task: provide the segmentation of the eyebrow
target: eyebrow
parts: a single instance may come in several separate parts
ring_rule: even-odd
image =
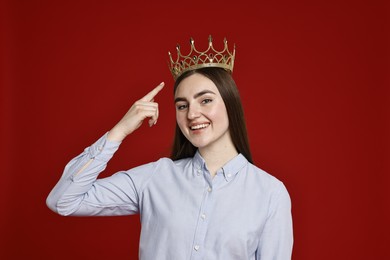
[[[197,93],[192,97],[195,99],[206,94],[212,94],[216,95],[215,94],[213,91],[209,90],[204,90],[202,91]],[[177,97],[176,99],[175,97],[174,103],[176,103],[182,101],[187,101],[187,99],[182,97]]]

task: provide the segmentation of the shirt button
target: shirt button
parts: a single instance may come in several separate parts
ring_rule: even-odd
[[[197,252],[200,248],[200,246],[199,245],[195,245],[194,248]]]
[[[212,188],[210,186],[207,191],[210,192],[212,191]]]
[[[201,217],[203,220],[207,217],[206,216],[205,214],[202,214]]]
[[[203,171],[199,169],[198,171],[197,169],[197,175],[200,176],[202,172]]]
[[[233,175],[229,173],[230,174],[227,174],[228,179],[229,178]]]

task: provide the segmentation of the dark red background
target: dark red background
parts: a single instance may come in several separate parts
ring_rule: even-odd
[[[167,51],[175,52],[175,43],[181,43],[183,49],[188,50],[189,37],[193,36],[199,49],[206,48],[208,34],[213,35],[216,48],[222,47],[222,40],[225,35],[231,44],[236,43],[237,53],[234,75],[242,96],[255,163],[284,182],[292,197],[295,239],[293,260],[363,259],[389,259],[389,163],[389,5],[382,1],[333,1],[238,1],[230,4],[225,1],[182,1],[161,3],[154,1],[6,1],[1,3],[1,154],[1,259],[138,259],[139,216],[95,218],[61,217],[51,212],[45,205],[46,197],[59,178],[66,163],[111,128],[135,101],[163,80],[168,84],[158,97],[161,113],[158,125],[150,129],[145,126],[125,141],[102,176],[169,155],[175,120],[172,99],[172,79],[167,67]]]

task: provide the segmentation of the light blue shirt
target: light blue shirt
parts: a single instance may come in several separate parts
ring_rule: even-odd
[[[141,226],[140,248],[139,253],[141,260],[184,260],[188,259],[223,260],[284,260],[291,259],[293,240],[290,197],[283,183],[247,161],[243,155],[239,154],[220,169],[212,179],[202,157],[197,153],[191,158],[176,161],[166,158],[125,171],[119,172],[109,177],[97,179],[99,173],[103,170],[121,143],[107,141],[105,135],[68,163],[62,176],[47,198],[47,206],[55,212],[62,215],[87,216],[106,216],[140,214]]]

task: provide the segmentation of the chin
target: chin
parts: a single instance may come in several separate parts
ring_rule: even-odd
[[[191,142],[193,146],[194,146],[199,149],[201,149],[206,147],[210,144],[207,142]]]
[[[198,149],[203,147],[207,145],[207,144],[201,141],[197,141],[189,140],[190,142],[194,147],[198,148]]]

